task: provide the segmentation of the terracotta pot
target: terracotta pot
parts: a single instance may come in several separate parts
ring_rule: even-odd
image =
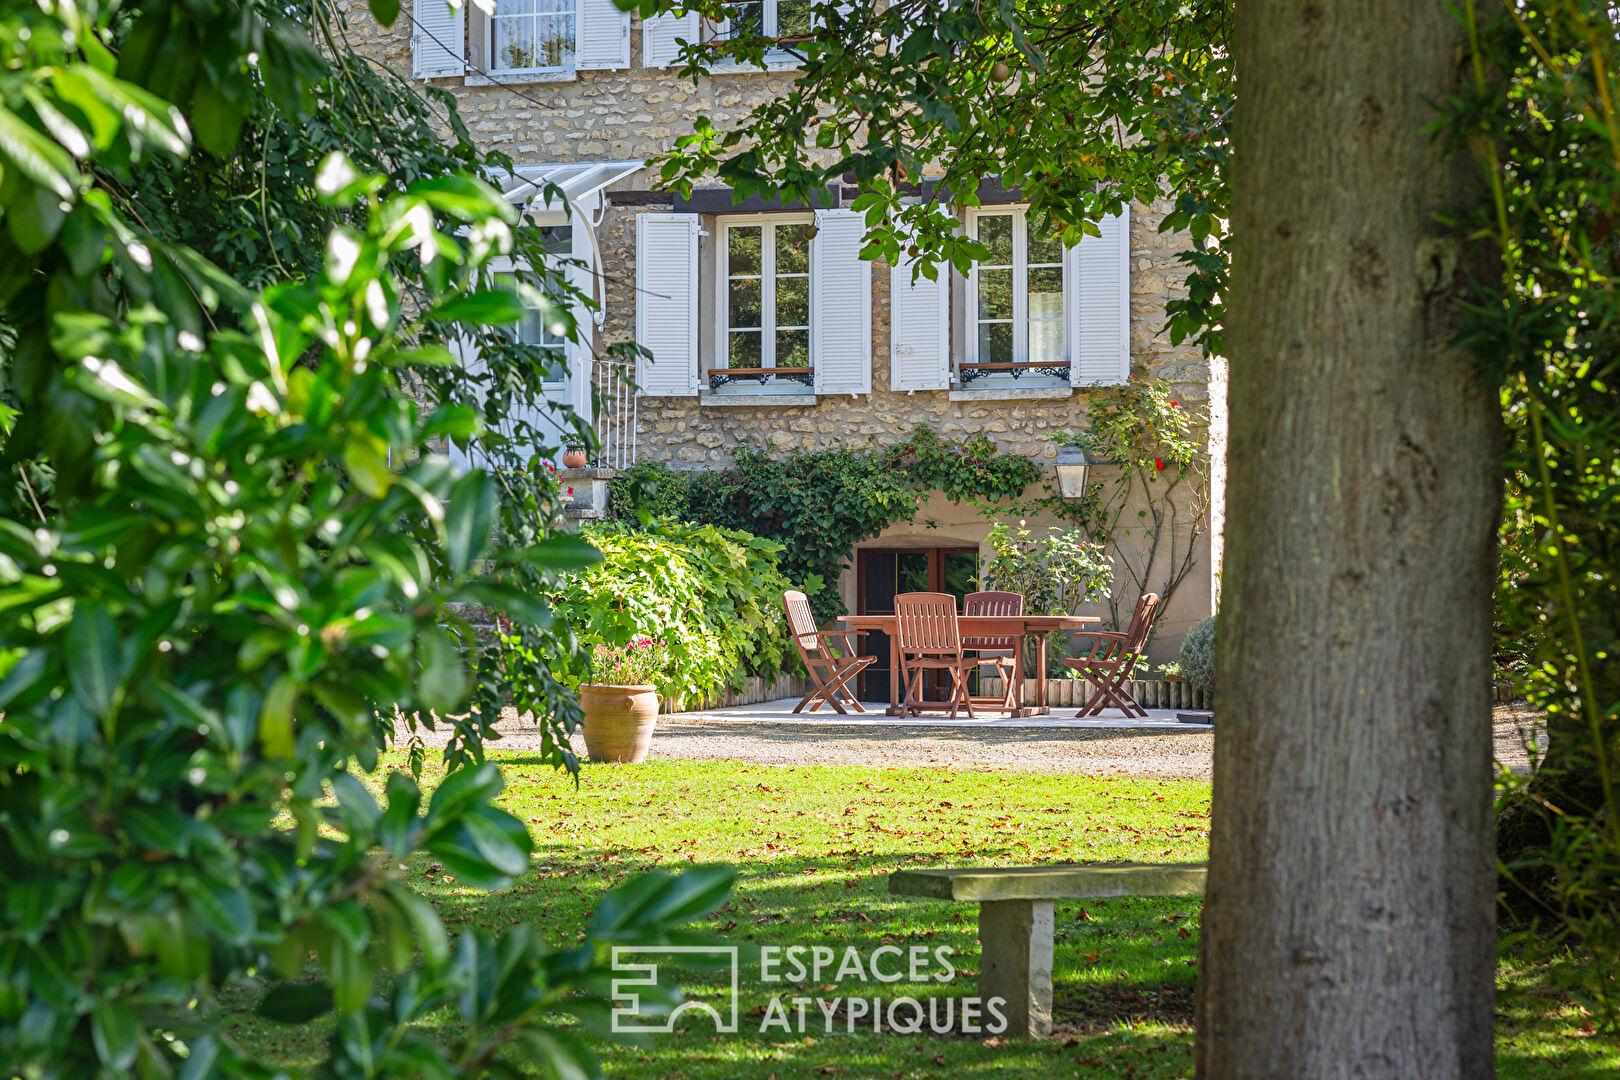
[[[581,449],[569,449],[564,451],[562,458],[563,466],[568,469],[582,469],[587,466],[588,460],[586,452]]]
[[[642,763],[647,756],[658,715],[659,699],[652,685],[620,685],[586,684],[580,687],[578,696],[583,715],[583,730],[589,759],[594,762]]]

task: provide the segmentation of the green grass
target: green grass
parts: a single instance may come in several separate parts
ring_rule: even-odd
[[[757,963],[743,964],[740,1033],[718,1037],[702,1018],[640,1046],[598,1043],[608,1076],[649,1080],[806,1080],[1006,1074],[1041,1078],[1190,1077],[1191,1007],[1199,905],[1195,897],[1057,904],[1056,913],[1055,1013],[1060,1035],[1046,1042],[1005,1041],[989,1037],[873,1034],[868,1019],[849,1034],[841,1013],[831,1034],[814,1004],[807,1008],[807,1033],[758,1032],[772,995],[819,997],[963,997],[977,993],[976,905],[891,897],[885,878],[894,868],[1107,860],[1192,861],[1206,857],[1208,784],[927,769],[762,766],[734,763],[661,761],[640,766],[586,766],[579,788],[529,754],[496,752],[508,786],[501,805],[528,823],[536,842],[533,871],[502,894],[479,893],[451,879],[427,857],[411,861],[404,875],[440,909],[452,930],[532,923],[555,946],[572,945],[602,893],[628,876],[653,867],[726,861],[740,871],[733,897],[705,928],[727,945],[854,947],[863,959],[883,944],[952,948],[956,977],[950,984],[868,984],[849,978],[800,987],[763,984]],[[1615,1043],[1591,1036],[1573,1001],[1538,984],[1538,969],[1508,967],[1499,1028],[1500,1075],[1507,1078],[1597,1078],[1620,1070]],[[286,1029],[254,1020],[243,997],[236,1035],[297,1065],[315,1059],[328,1028]],[[718,978],[694,973],[683,981],[690,998],[720,1003]]]

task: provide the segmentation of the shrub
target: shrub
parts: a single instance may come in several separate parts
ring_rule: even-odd
[[[1087,540],[1079,528],[1049,529],[1045,536],[1036,537],[1022,520],[1016,527],[997,521],[985,540],[992,553],[981,577],[983,588],[1016,592],[1024,596],[1027,614],[1070,614],[1081,603],[1106,599],[1109,595],[1111,571],[1110,562],[1101,545]]]
[[[678,472],[662,462],[638,462],[609,481],[608,513],[611,519],[631,525],[639,524],[641,512],[645,512],[651,520],[684,521],[690,518],[689,474]]]
[[[665,674],[653,684],[674,702],[740,687],[748,674],[771,678],[780,672],[788,644],[779,605],[782,592],[791,587],[778,568],[779,545],[745,533],[713,526],[658,523],[638,532],[613,523],[585,530],[585,537],[602,552],[602,562],[567,577],[552,604],[585,646],[621,647],[644,635],[662,641],[670,658]],[[589,676],[585,663],[569,659],[557,675],[566,685],[575,686]]]
[[[1177,662],[1182,676],[1190,683],[1208,693],[1214,693],[1216,677],[1214,654],[1214,642],[1217,624],[1217,616],[1211,616],[1195,624],[1184,636]]]

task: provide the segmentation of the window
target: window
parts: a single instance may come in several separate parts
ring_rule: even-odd
[[[968,337],[968,362],[963,365],[962,383],[986,376],[1018,378],[1027,374],[1068,379],[1064,326],[1064,250],[1061,241],[1041,236],[1030,230],[1024,210],[975,212],[970,218],[970,234],[990,252],[988,258],[975,265],[968,279],[969,304],[972,314]]]
[[[489,21],[489,62],[491,70],[516,71],[572,70],[576,61],[576,0],[498,0]]]
[[[515,327],[517,339],[522,344],[538,347],[546,356],[548,368],[542,384],[547,387],[557,387],[562,385],[567,375],[567,340],[563,333],[564,325],[554,320],[549,322],[544,317],[544,311],[540,306],[526,304],[526,315]],[[553,257],[568,258],[572,252],[572,225],[551,225],[541,227],[540,231],[548,261]],[[561,302],[561,298],[553,298],[555,302]]]
[[[811,385],[810,358],[810,252],[813,229],[811,219],[796,219],[729,224],[722,227],[721,278],[725,286],[720,301],[719,351],[724,369],[753,369],[758,374],[728,377],[718,370],[710,374],[713,388],[746,376],[765,384],[771,377],[764,369],[797,369],[775,376]]]
[[[810,36],[814,30],[813,0],[741,0],[733,5],[739,13],[728,22],[734,32],[745,28],[772,38],[801,38]]]

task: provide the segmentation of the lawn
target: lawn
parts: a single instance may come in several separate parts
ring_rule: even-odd
[[[1191,1009],[1199,905],[1194,897],[1057,904],[1055,982],[1056,1039],[1038,1042],[1004,1041],[990,1036],[874,1033],[870,1016],[843,1004],[830,1020],[811,1002],[801,1029],[793,997],[944,1000],[977,993],[976,906],[888,896],[885,877],[898,867],[1106,860],[1196,861],[1207,852],[1208,784],[946,770],[768,766],[707,762],[657,762],[639,766],[586,766],[579,787],[527,754],[492,753],[508,779],[501,805],[527,822],[537,843],[533,870],[510,890],[494,895],[467,888],[426,857],[410,862],[404,874],[440,908],[451,928],[497,929],[524,920],[558,946],[572,945],[602,892],[642,869],[728,862],[740,871],[733,897],[706,927],[717,941],[749,948],[801,945],[855,950],[863,960],[883,945],[950,949],[953,980],[879,984],[829,970],[804,986],[763,983],[757,954],[743,956],[738,1034],[719,1036],[702,1016],[637,1046],[602,1042],[597,1045],[609,1077],[697,1080],[810,1080],[1011,1073],[1031,1077],[1190,1077]],[[1593,1078],[1620,1070],[1620,1050],[1592,1033],[1578,1005],[1544,984],[1542,969],[1507,968],[1498,1050],[1502,1077]],[[287,1029],[252,1018],[243,995],[236,1034],[297,1064],[310,1062],[328,1028]],[[683,980],[690,997],[722,1006],[721,977],[694,973]],[[795,1030],[759,1031],[779,995]]]

